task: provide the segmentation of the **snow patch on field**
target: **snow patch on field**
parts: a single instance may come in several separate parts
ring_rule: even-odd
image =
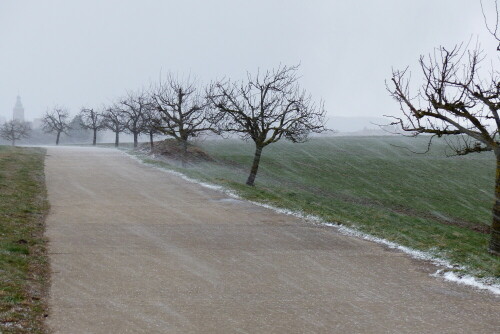
[[[273,211],[279,213],[296,217],[320,225],[337,229],[342,234],[363,239],[383,245],[391,249],[395,249],[404,253],[415,259],[427,261],[450,270],[440,269],[435,272],[431,276],[443,279],[451,282],[476,288],[482,290],[486,290],[496,295],[500,295],[500,285],[496,284],[491,284],[486,280],[479,279],[470,275],[457,275],[453,270],[464,270],[465,268],[454,264],[429,252],[420,251],[404,246],[398,244],[394,242],[365,233],[353,227],[347,227],[336,223],[328,222],[317,216],[306,214],[302,212],[290,210],[273,206],[268,204],[247,200],[241,197],[235,192],[222,186],[201,181],[190,177],[180,172],[172,170],[167,167],[160,167],[144,161],[141,157],[132,154],[127,151],[123,150],[123,152],[140,163],[177,176],[188,182],[196,184],[212,190],[219,191],[234,199],[244,200],[253,204]],[[144,158],[155,158],[154,154],[153,156],[144,156]]]

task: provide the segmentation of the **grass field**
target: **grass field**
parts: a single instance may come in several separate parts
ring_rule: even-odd
[[[407,149],[424,152],[427,146],[427,138],[381,137],[334,137],[330,138],[315,138],[304,144],[277,143],[265,148],[255,187],[249,187],[244,184],[250,168],[254,149],[252,144],[236,140],[207,141],[198,143],[205,151],[215,158],[216,162],[204,162],[185,168],[171,165],[166,167],[182,171],[189,176],[228,187],[237,191],[241,197],[319,216],[325,220],[355,227],[367,233],[393,241],[403,245],[433,253],[468,268],[466,272],[481,277],[492,277],[500,280],[500,259],[487,253],[488,235],[493,201],[494,161],[492,154],[485,153],[459,157],[446,157],[447,145],[443,142],[436,142],[428,154],[414,154]],[[164,164],[157,161],[149,160],[156,164]]]
[[[48,286],[48,276],[49,270],[46,249],[46,241],[43,236],[44,228],[44,218],[48,210],[44,180],[44,161],[45,151],[41,149],[27,148],[15,148],[0,146],[0,333],[46,333],[43,318],[47,311],[47,307],[45,298]]]

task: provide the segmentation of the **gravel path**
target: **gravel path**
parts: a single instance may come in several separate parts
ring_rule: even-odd
[[[244,202],[228,198],[222,194],[185,181],[176,176],[144,165],[115,150],[72,147],[50,147],[46,161],[46,178],[51,209],[47,222],[52,273],[49,325],[56,333],[409,333],[500,333],[500,297],[428,276],[437,269],[423,262],[413,260],[401,253],[387,250],[376,244],[338,234],[334,229],[315,225]]]

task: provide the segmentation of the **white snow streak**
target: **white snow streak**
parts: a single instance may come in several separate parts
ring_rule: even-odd
[[[480,289],[489,291],[496,295],[500,295],[500,285],[492,284],[487,284],[483,283],[476,278],[472,276],[468,275],[457,275],[455,272],[449,271],[438,270],[437,272],[431,275],[431,276],[444,278],[446,280],[460,284],[474,287]]]

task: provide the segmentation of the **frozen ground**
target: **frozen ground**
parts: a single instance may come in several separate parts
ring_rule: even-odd
[[[200,186],[142,164],[114,150],[73,147],[50,147],[46,163],[46,173],[51,212],[47,222],[52,271],[49,325],[57,333],[362,333],[494,333],[500,326],[500,299],[491,294],[431,277],[436,267],[373,243],[343,235],[326,226],[316,225],[243,201],[231,200],[223,193]]]

